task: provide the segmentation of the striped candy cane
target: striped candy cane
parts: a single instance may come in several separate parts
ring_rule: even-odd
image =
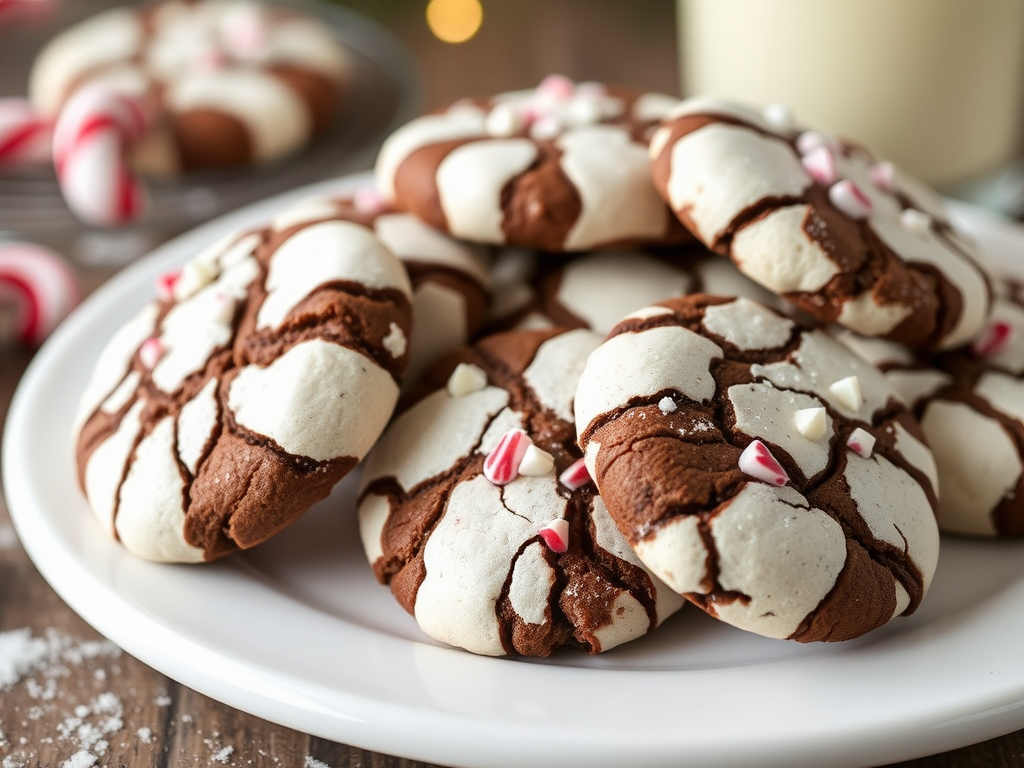
[[[46,19],[55,9],[55,0],[0,0],[0,27],[12,21],[17,21],[23,19],[28,19],[33,21]]]
[[[20,342],[29,346],[37,346],[47,337],[77,304],[81,295],[77,276],[70,264],[54,251],[36,244],[21,242],[0,243],[0,306],[6,305],[13,308],[13,312],[4,314],[13,318],[13,336]]]
[[[0,166],[27,164],[41,164],[50,160],[53,131],[52,123],[38,115],[26,99],[16,98],[2,98],[0,102]]]
[[[141,215],[146,197],[144,184],[130,170],[127,158],[129,149],[143,136],[149,125],[148,111],[142,98],[115,91],[98,83],[76,92],[60,112],[54,129],[53,156],[59,185],[68,206],[79,218],[88,223],[106,226],[119,225],[136,219]]]

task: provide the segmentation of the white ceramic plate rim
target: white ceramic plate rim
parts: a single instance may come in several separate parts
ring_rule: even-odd
[[[136,560],[102,534],[75,488],[68,436],[74,408],[99,349],[116,328],[150,298],[154,276],[177,265],[223,234],[266,220],[291,201],[320,192],[349,190],[370,180],[365,173],[305,188],[242,209],[171,241],[114,278],[82,305],[39,352],[19,385],[8,418],[3,447],[3,479],[14,524],[32,560],[60,596],[91,625],[137,658],[193,689],[273,722],[362,748],[445,765],[485,768],[576,765],[602,766],[871,766],[943,751],[1024,727],[1024,576],[1018,567],[1024,548],[1021,543],[944,540],[939,574],[921,610],[853,643],[810,647],[759,638],[716,624],[695,610],[640,641],[596,658],[567,652],[545,661],[482,658],[430,642],[370,577],[364,562],[339,566],[333,557],[303,557],[311,549],[323,554],[324,531],[352,534],[351,520],[339,522],[338,507],[351,507],[352,479],[280,537],[253,552],[201,567],[157,565]],[[1024,230],[972,207],[955,205],[957,217],[1004,265],[1024,250]],[[340,547],[351,561],[362,558],[351,539]]]

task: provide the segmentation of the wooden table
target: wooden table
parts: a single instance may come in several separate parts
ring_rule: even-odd
[[[372,753],[277,726],[210,699],[179,684],[124,653],[91,629],[49,588],[18,543],[4,499],[0,498],[0,767],[5,768],[112,766],[220,766],[331,768],[425,768],[423,763]],[[427,105],[440,104],[463,95],[531,85],[549,72],[632,84],[675,93],[677,86],[672,3],[668,0],[643,0],[629,4],[605,0],[520,0],[515,3],[487,2],[485,26],[478,38],[461,46],[444,46],[426,32],[419,4],[390,3],[378,13],[420,61]],[[901,763],[904,768],[961,768],[1024,765],[1024,730],[1014,734],[947,753]],[[0,347],[0,418],[2,422],[31,352]],[[90,290],[109,277],[110,269],[80,266],[83,280]],[[28,652],[29,669],[11,669],[11,654]],[[3,40],[0,36],[0,72],[11,72],[3,60]]]

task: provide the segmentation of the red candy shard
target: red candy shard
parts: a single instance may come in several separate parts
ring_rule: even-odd
[[[753,440],[744,450],[739,457],[738,464],[740,470],[754,478],[773,485],[780,486],[786,485],[789,481],[788,474],[763,443],[759,440]]]
[[[560,554],[566,552],[568,548],[569,525],[565,519],[557,518],[548,523],[545,527],[541,528],[538,533],[547,546],[554,552]]]
[[[498,443],[485,459],[483,467],[483,473],[488,480],[496,485],[504,485],[517,477],[520,464],[527,449],[533,443],[522,429],[511,429],[502,436]]]
[[[972,343],[971,348],[974,355],[981,357],[989,357],[997,355],[1007,347],[1013,337],[1014,328],[1010,323],[1003,321],[994,321],[987,326]]]
[[[583,458],[578,459],[561,473],[558,478],[560,483],[571,491],[575,490],[592,481],[592,479]]]
[[[813,149],[802,157],[801,161],[808,174],[818,183],[824,186],[830,186],[838,180],[838,174],[834,154],[828,146],[822,145]]]

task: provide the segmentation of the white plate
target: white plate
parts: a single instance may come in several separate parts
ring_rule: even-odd
[[[482,658],[424,640],[414,622],[373,579],[357,541],[353,512],[353,477],[291,528],[258,550],[207,566],[169,566],[138,561],[105,537],[75,489],[68,436],[75,404],[99,350],[111,333],[151,295],[154,276],[182,262],[223,232],[264,220],[295,197],[360,183],[349,177],[255,205],[182,236],[121,273],[87,301],[37,355],[15,395],[3,445],[4,481],[14,522],[33,561],[63,599],[102,633],[161,672],[211,697],[280,724],[358,747],[431,762],[476,768],[581,765],[615,768],[623,766],[870,766],[950,749],[1024,727],[1024,543],[945,540],[933,588],[918,613],[847,644],[809,646],[760,638],[715,622],[695,609],[683,611],[652,635],[598,657],[567,651],[545,661]],[[964,223],[1005,263],[1024,251],[1024,231],[974,209],[956,207]]]

